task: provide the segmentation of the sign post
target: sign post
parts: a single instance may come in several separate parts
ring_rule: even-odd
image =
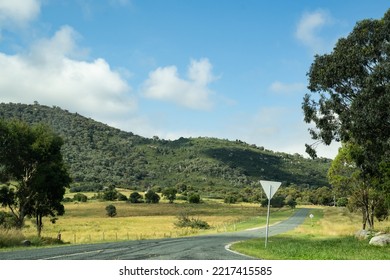
[[[265,245],[265,249],[267,247],[268,239],[269,224],[270,208],[270,201],[273,196],[281,185],[281,182],[268,181],[260,180],[260,182],[264,191],[267,196],[268,200],[267,216],[266,227]]]

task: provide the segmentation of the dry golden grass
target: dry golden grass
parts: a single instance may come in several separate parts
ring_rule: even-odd
[[[61,237],[64,242],[75,243],[86,243],[123,240],[135,240],[186,236],[196,234],[227,231],[235,229],[235,224],[250,217],[259,216],[264,210],[257,205],[245,204],[229,205],[217,203],[209,203],[193,205],[191,204],[177,203],[171,204],[167,203],[151,204],[132,204],[124,202],[108,202],[90,201],[86,203],[65,203],[65,215],[59,218],[55,224],[51,224],[47,217],[44,221],[44,227],[41,236],[55,238],[61,231]],[[176,228],[174,224],[177,220],[177,216],[182,212],[190,213],[189,215],[205,221],[213,228],[207,231],[199,230]],[[27,226],[23,231],[26,236],[32,236],[36,235],[35,227],[30,221],[25,222]],[[118,215],[112,218],[107,217],[105,207],[110,204],[115,205]]]
[[[311,222],[309,217],[304,224],[296,229],[295,229],[294,233],[301,234],[308,234],[321,237],[328,237],[332,236],[336,237],[343,236],[350,236],[352,235],[362,228],[361,220],[362,218],[360,213],[351,213],[347,208],[333,207],[313,207],[311,212],[315,216]],[[388,232],[390,228],[390,220],[380,222],[376,221],[375,230]]]

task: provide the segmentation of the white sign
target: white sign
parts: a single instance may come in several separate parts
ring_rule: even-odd
[[[260,182],[264,191],[267,196],[268,199],[270,200],[274,195],[280,186],[281,184],[281,182],[270,181],[260,180]]]

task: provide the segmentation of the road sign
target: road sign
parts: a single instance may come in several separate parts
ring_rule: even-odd
[[[267,196],[268,199],[271,199],[278,189],[280,187],[281,183],[281,182],[270,181],[260,180],[260,182],[264,191]]]
[[[265,193],[266,193],[268,200],[267,218],[266,225],[265,247],[266,248],[267,247],[268,239],[269,224],[270,208],[270,201],[280,186],[281,184],[281,182],[270,181],[260,180],[260,182]]]

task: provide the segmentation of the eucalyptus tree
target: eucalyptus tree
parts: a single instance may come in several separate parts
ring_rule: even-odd
[[[23,122],[15,120],[7,122],[0,120],[0,182],[6,184],[0,190],[0,204],[9,208],[16,221],[16,225],[20,228],[24,226],[24,221],[26,217],[34,217],[39,237],[43,226],[42,218],[50,215],[52,223],[56,221],[56,216],[64,214],[64,208],[61,202],[65,193],[65,187],[69,186],[71,180],[62,158],[61,147],[63,144],[62,138],[52,132],[50,128],[41,124],[30,126]]]
[[[311,136],[316,142],[311,145],[306,144],[306,150],[311,156],[316,157],[315,143],[322,142],[328,145],[333,141],[352,142],[362,147],[362,152],[356,156],[352,155],[354,162],[362,168],[362,176],[381,176],[381,168],[390,158],[390,22],[390,10],[388,10],[381,19],[366,19],[357,23],[352,31],[347,37],[339,39],[333,50],[330,54],[316,55],[308,74],[309,80],[308,88],[311,93],[305,95],[302,106],[304,113],[304,120],[308,123],[314,123],[315,128],[310,129]]]

